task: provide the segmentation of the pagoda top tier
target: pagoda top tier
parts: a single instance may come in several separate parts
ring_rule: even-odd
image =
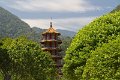
[[[50,28],[46,30],[46,31],[41,34],[45,35],[43,34],[54,33],[60,35],[60,33],[55,30],[52,26],[52,22],[50,22]]]

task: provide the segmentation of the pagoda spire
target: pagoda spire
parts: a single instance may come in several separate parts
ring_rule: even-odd
[[[52,22],[50,22],[50,27],[52,27]]]
[[[51,18],[50,27],[52,27],[52,16]]]

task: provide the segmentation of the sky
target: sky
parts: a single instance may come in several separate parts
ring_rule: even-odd
[[[53,22],[53,25],[55,29],[62,29],[66,30],[75,31],[75,32],[79,30],[83,27],[88,24],[93,20],[98,17],[109,12],[115,8],[116,6],[120,4],[120,0],[0,0],[0,6],[4,8],[14,14],[27,23],[32,27],[38,27],[44,29],[50,28],[49,27],[49,25],[51,21]],[[51,19],[52,16],[52,20]]]

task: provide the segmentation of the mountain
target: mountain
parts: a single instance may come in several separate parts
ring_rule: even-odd
[[[111,11],[111,13],[113,13],[117,11],[120,11],[120,6],[119,4],[116,8]]]
[[[66,36],[73,37],[76,33],[76,32],[65,30],[57,29],[57,31],[61,33],[62,36]]]
[[[41,29],[36,27],[30,28],[30,26],[26,23],[13,14],[6,10],[1,7],[0,8],[0,36],[3,37],[10,37],[14,38],[19,36],[24,35],[33,40],[38,41],[40,40],[41,36],[40,34],[46,29]],[[75,33],[75,32],[64,30],[62,30],[58,29],[58,33],[59,32],[63,35],[61,36],[66,36],[73,37]]]
[[[33,27],[32,30],[36,33],[41,33],[46,30],[44,29],[42,29],[37,27]]]
[[[41,29],[36,27],[30,28],[30,26],[26,23],[13,14],[6,10],[0,7],[0,38],[7,37],[15,38],[21,36],[26,36],[26,37],[39,43],[42,37],[42,32],[46,30],[47,29]],[[66,50],[70,43],[72,39],[71,37],[73,37],[75,33],[75,32],[64,30],[62,30],[58,29],[58,33],[59,31],[62,35],[61,37],[63,44],[61,46],[63,50],[62,54],[64,55]]]
[[[13,37],[13,38],[17,37],[21,35],[29,35],[32,31],[32,30],[28,24],[19,19],[19,18],[8,11],[4,9],[1,7],[0,8],[0,36],[4,37],[8,36],[6,37]]]
[[[65,30],[60,29],[56,29],[57,31],[61,33],[62,37],[63,36],[73,37],[76,33],[76,32]],[[42,29],[37,27],[33,27],[32,30],[36,32],[34,33],[39,33],[40,34],[46,30],[47,29]]]

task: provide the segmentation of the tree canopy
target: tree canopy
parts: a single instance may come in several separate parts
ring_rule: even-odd
[[[86,66],[84,69],[83,78],[86,80],[86,79],[93,80],[103,80],[101,79],[108,80],[119,80],[120,78],[120,36],[118,36],[116,40],[109,41],[109,42],[104,44],[100,47],[99,47],[94,51],[91,52],[91,56],[90,57],[87,61]]]
[[[72,41],[72,42],[69,48],[67,49],[65,59],[64,57],[65,63],[63,69],[63,73],[65,78],[67,79],[65,80],[78,80],[83,79],[83,73],[85,73],[86,64],[89,58],[91,58],[91,52],[96,50],[98,46],[99,47],[102,47],[102,45],[108,43],[108,42],[116,39],[116,38],[120,33],[120,12],[114,12],[116,13],[111,13],[104,15],[99,18],[95,19],[94,21],[87,25],[78,32]]]
[[[21,37],[14,39],[8,38],[2,39],[0,51],[1,50],[3,51],[0,54],[1,55],[3,56],[0,56],[0,63],[4,64],[5,65],[0,65],[1,71],[4,76],[9,75],[11,76],[12,80],[18,80],[20,79],[25,80],[23,79],[28,80],[52,80],[56,79],[54,78],[56,74],[55,71],[54,62],[52,60],[50,55],[48,54],[50,53],[44,52],[42,51],[40,46],[37,43],[27,39],[25,37]],[[7,63],[5,62],[6,60],[7,62]]]

